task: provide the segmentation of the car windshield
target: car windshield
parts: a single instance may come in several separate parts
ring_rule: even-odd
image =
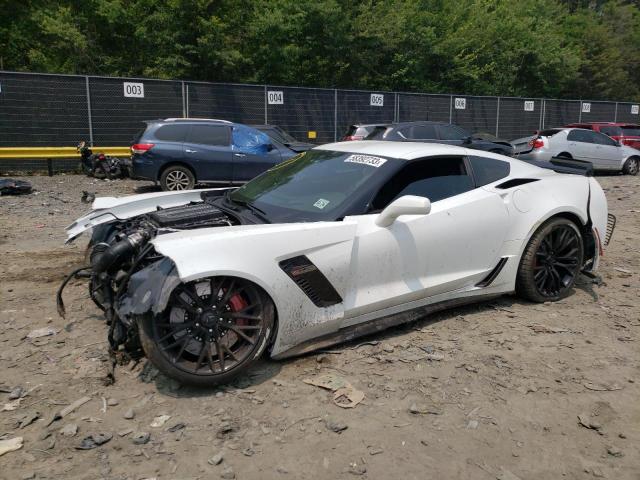
[[[625,126],[621,127],[623,131],[625,136],[640,136],[640,126]]]
[[[230,194],[229,198],[233,203],[249,205],[262,212],[271,223],[298,221],[318,221],[337,220],[346,214],[362,194],[379,182],[373,178],[380,179],[400,161],[384,157],[323,150],[312,150],[300,154],[293,158],[277,165]]]
[[[606,135],[611,136],[618,136],[622,135],[622,131],[620,127],[616,126],[604,126],[600,127],[600,132]]]
[[[283,144],[287,144],[298,143],[298,141],[289,134],[283,130],[279,127],[276,126],[271,128],[257,128],[262,131],[268,135],[273,139]]]

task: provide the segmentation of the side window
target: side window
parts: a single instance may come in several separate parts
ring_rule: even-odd
[[[606,135],[600,133],[594,132],[590,132],[594,139],[593,142],[602,145],[611,146],[615,146],[616,142],[612,139]]]
[[[259,154],[268,152],[268,147],[271,143],[269,136],[262,132],[246,126],[239,125],[233,127],[233,132],[232,136],[233,140],[233,149],[239,151],[247,153],[252,153]]]
[[[483,186],[508,176],[510,172],[510,163],[503,161],[490,158],[474,156],[470,156],[469,158],[475,179],[477,187]]]
[[[195,124],[190,127],[187,141],[190,143],[217,146],[229,146],[229,128],[225,126],[207,125],[201,125]]]
[[[569,132],[567,138],[568,141],[571,141],[587,143],[593,143],[589,134],[590,132],[584,130],[574,129]]]
[[[434,202],[445,199],[474,189],[472,178],[466,168],[462,157],[433,157],[427,159],[410,161],[383,186],[376,195],[371,203],[370,211],[379,211],[383,209],[394,200],[405,195],[413,195],[425,197]]]
[[[468,135],[465,132],[457,127],[452,125],[440,125],[439,127],[440,139],[447,140],[461,140]]]
[[[173,142],[177,142],[181,143],[184,142],[189,126],[182,124],[168,124],[159,127],[155,132],[154,135],[155,138],[162,141]]]
[[[622,130],[620,127],[616,126],[602,126],[604,127],[600,127],[600,133],[602,133],[611,137],[616,136],[621,136],[622,134]]]
[[[412,132],[411,137],[413,139],[438,139],[435,126],[426,124],[428,125],[417,125],[412,128]]]

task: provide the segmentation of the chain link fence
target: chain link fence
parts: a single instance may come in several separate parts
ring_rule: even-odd
[[[533,134],[536,130],[580,122],[605,121],[640,122],[638,105],[625,102],[474,96],[270,86],[147,79],[22,73],[0,71],[0,147],[73,146],[82,139],[99,146],[127,146],[146,120],[171,117],[217,118],[247,124],[271,124],[280,126],[299,140],[321,144],[341,139],[350,125],[358,123],[386,123],[423,120],[455,123],[474,133],[488,134],[508,140]]]

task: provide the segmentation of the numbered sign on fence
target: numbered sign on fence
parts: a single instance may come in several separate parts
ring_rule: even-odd
[[[124,96],[127,97],[140,98],[144,98],[144,83],[139,83],[123,82],[124,88]]]
[[[634,115],[638,115],[640,111],[640,105],[631,105],[631,114]]]
[[[535,105],[534,101],[524,101],[524,111],[528,111],[529,112],[534,111],[534,107]]]
[[[370,96],[370,106],[377,106],[381,107],[384,106],[384,95],[382,94],[378,94],[372,93]]]
[[[466,98],[455,98],[454,105],[456,110],[457,109],[462,109],[462,110],[466,109]]]
[[[591,105],[591,103],[585,102],[583,102],[582,105],[582,113],[590,113]]]
[[[284,98],[283,91],[268,91],[267,94],[268,104],[273,105],[282,105],[284,102]]]

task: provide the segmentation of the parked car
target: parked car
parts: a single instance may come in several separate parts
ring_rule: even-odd
[[[145,194],[122,198],[95,199],[94,210],[67,227],[69,242],[88,229],[93,229],[91,259],[92,297],[112,320],[110,338],[112,347],[142,348],[156,368],[183,383],[210,385],[227,382],[266,352],[277,359],[307,352],[421,317],[436,310],[512,292],[534,302],[556,301],[568,295],[580,271],[593,272],[614,228],[603,190],[593,177],[559,174],[501,155],[436,144],[369,141],[325,144],[273,168],[240,188]],[[64,313],[61,296],[58,310]]]
[[[565,128],[578,128],[589,129],[604,134],[625,145],[638,149],[640,149],[640,125],[636,124],[609,122],[593,122],[591,123],[578,123],[565,125]]]
[[[389,124],[353,124],[348,127],[347,131],[341,141],[350,141],[363,140],[375,133],[379,131],[385,131]]]
[[[387,125],[385,129],[377,129],[368,135],[364,140],[411,141],[448,144],[510,156],[513,154],[513,148],[508,142],[487,140],[480,136],[475,136],[459,126],[443,122],[423,121],[425,122],[406,122]]]
[[[146,127],[133,141],[131,147],[131,178],[151,180],[159,183],[164,191],[193,189],[196,183],[243,184],[278,163],[294,156],[296,152],[281,143],[272,141],[268,135],[252,127],[222,120],[206,119],[170,118],[162,120],[146,121]]]
[[[537,161],[550,161],[553,157],[558,157],[590,162],[595,170],[621,171],[625,174],[636,175],[640,167],[640,151],[630,147],[623,145],[604,134],[591,130],[575,128],[556,128],[541,131],[533,137],[514,140],[519,158]]]
[[[274,144],[278,143],[288,148],[297,153],[312,149],[315,145],[311,143],[298,141],[292,136],[280,127],[273,125],[252,125],[250,126],[266,134],[270,137]]]

